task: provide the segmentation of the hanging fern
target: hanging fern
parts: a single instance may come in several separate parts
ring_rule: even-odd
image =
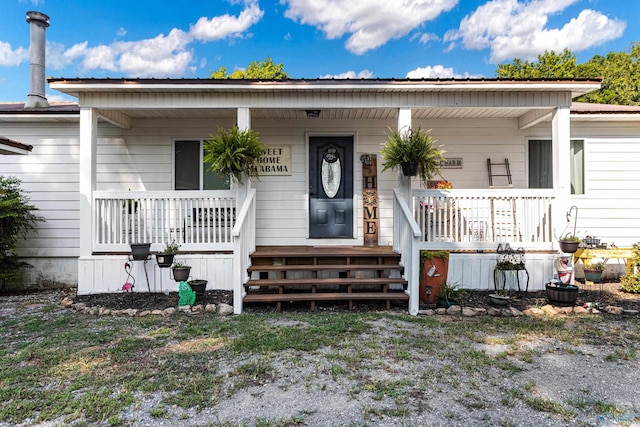
[[[228,130],[218,127],[218,135],[211,135],[211,139],[205,141],[204,146],[204,163],[210,163],[209,170],[214,172],[222,176],[230,175],[236,182],[242,184],[242,173],[251,178],[258,178],[259,170],[258,158],[265,153],[266,146],[258,139],[258,133],[249,129],[245,130],[241,130],[234,126]]]

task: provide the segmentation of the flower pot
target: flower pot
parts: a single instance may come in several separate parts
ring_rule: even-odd
[[[596,282],[600,282],[602,276],[603,270],[598,270],[594,269],[584,268],[585,279],[589,281]]]
[[[176,282],[187,281],[190,273],[191,267],[173,267],[172,270],[173,274],[173,278]]]
[[[450,307],[455,305],[459,305],[458,301],[457,301],[453,299],[446,300],[442,298],[437,298],[437,301],[436,306],[439,308],[450,308]]]
[[[150,251],[150,247],[151,243],[131,243],[130,246],[133,260],[144,260],[148,259]]]
[[[204,295],[208,281],[204,280],[196,279],[197,280],[192,280],[188,282],[192,289],[197,294],[195,295],[200,296]]]
[[[568,286],[559,286],[555,284],[546,284],[546,292],[547,298],[551,301],[563,304],[574,304],[577,298],[579,289],[578,287],[570,285]]]
[[[418,162],[403,162],[401,165],[403,173],[406,176],[416,176],[418,171]]]
[[[156,254],[156,259],[157,263],[160,268],[167,268],[171,266],[172,265],[175,254],[167,254],[160,253]]]
[[[510,301],[510,297],[505,295],[493,294],[489,294],[490,303],[496,305],[504,306],[509,304]]]
[[[560,250],[565,253],[575,253],[577,250],[580,243],[579,241],[559,241]]]
[[[440,292],[447,280],[448,270],[448,258],[439,258],[434,256],[430,259],[428,258],[424,259],[422,273],[419,286],[419,292],[420,298],[423,302],[427,302],[433,304],[437,303]],[[433,266],[436,270],[431,270]],[[430,289],[430,293],[426,292]]]

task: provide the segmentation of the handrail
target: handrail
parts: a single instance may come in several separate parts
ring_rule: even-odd
[[[411,210],[402,196],[398,188],[394,188],[394,194],[401,211],[404,217],[411,228],[414,237],[421,237],[421,232],[420,227],[415,219]]]
[[[236,222],[232,230],[232,236],[236,237],[240,236],[240,233],[251,206],[254,201],[256,192],[255,188],[251,188],[248,193],[246,198],[239,212],[236,217]]]

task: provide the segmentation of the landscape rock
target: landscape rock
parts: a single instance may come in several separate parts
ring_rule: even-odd
[[[463,317],[472,317],[478,315],[478,312],[473,308],[468,307],[464,307],[461,312]]]
[[[453,305],[446,309],[446,313],[452,315],[457,315],[461,314],[462,310],[462,307],[458,305]]]
[[[151,314],[151,311],[147,310],[146,310],[139,312],[139,317],[145,317]]]
[[[214,304],[206,304],[204,311],[210,313],[215,313],[216,311],[216,305]]]
[[[162,316],[165,317],[170,317],[175,313],[176,309],[172,307],[171,307],[164,309],[162,312]]]
[[[178,311],[185,312],[183,313],[191,312],[191,306],[189,305],[186,305],[182,306],[178,306]]]
[[[523,316],[523,312],[514,307],[510,307],[511,316],[516,317],[518,317]]]
[[[224,303],[220,303],[218,306],[217,313],[220,315],[229,315],[233,314],[233,306]]]
[[[624,309],[622,307],[616,306],[606,306],[604,309],[605,312],[611,314],[616,315],[620,315],[624,313]]]
[[[75,303],[74,302],[73,307],[76,311],[80,312],[84,311],[87,306],[85,303]]]
[[[581,306],[578,306],[574,308],[573,313],[576,314],[587,314],[588,312],[589,311],[585,308]]]
[[[523,311],[523,315],[524,314],[528,316],[533,316],[544,315],[545,313],[543,310],[537,307],[531,307],[533,308],[529,308]]]
[[[162,315],[162,310],[156,309],[151,311],[151,315]]]
[[[558,310],[553,306],[549,304],[542,306],[541,309],[545,314],[553,316],[558,314]]]
[[[440,307],[435,309],[435,313],[439,315],[443,315],[447,313],[447,309]]]
[[[74,303],[74,302],[71,298],[67,297],[66,297],[62,299],[61,304],[62,305],[67,308],[71,307]]]
[[[557,308],[557,310],[559,313],[566,314],[572,314],[574,310],[574,307],[570,307],[561,307]]]
[[[194,305],[192,308],[192,311],[196,312],[200,312],[204,310],[204,309],[203,305],[199,304],[198,305]]]
[[[491,307],[487,309],[487,314],[491,316],[501,316],[501,310],[494,307]]]

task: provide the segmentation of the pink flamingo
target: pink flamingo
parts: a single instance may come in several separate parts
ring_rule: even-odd
[[[129,262],[125,262],[124,267],[125,271],[127,274],[127,282],[122,286],[122,290],[123,290],[128,294],[134,287],[135,279],[131,274],[131,270],[132,266]]]

